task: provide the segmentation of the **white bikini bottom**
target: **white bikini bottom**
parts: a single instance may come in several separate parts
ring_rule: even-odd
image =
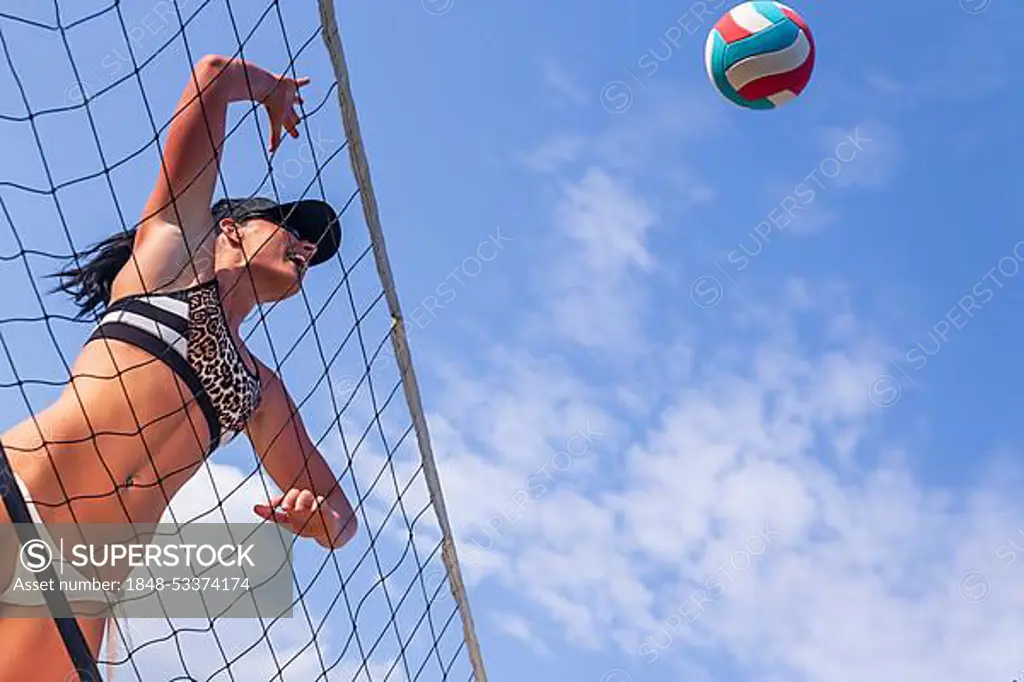
[[[58,576],[64,592],[69,603],[80,603],[85,602],[110,605],[114,605],[121,599],[122,595],[98,589],[97,581],[88,580],[70,563],[60,556],[55,556],[53,563],[53,567]],[[15,567],[15,573],[9,585],[0,595],[0,603],[16,606],[33,607],[46,606],[44,592],[38,589],[22,589],[17,586],[36,582],[38,578],[21,563],[19,551]],[[11,472],[22,493],[39,537],[52,549],[57,547],[42,521],[25,485],[17,473]]]

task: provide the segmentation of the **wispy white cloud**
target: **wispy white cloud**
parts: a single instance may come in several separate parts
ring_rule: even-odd
[[[554,222],[564,244],[551,266],[552,270],[544,279],[543,290],[549,306],[549,316],[546,321],[561,337],[588,348],[628,350],[642,354],[645,350],[640,331],[645,302],[642,290],[633,283],[635,277],[652,267],[654,260],[647,246],[648,234],[656,227],[655,216],[650,207],[628,187],[601,170],[591,168],[577,182],[567,185],[555,212]]]
[[[927,454],[908,451],[867,392],[891,355],[889,344],[851,302],[843,283],[790,279],[762,284],[707,326],[693,309],[667,302],[655,279],[665,259],[655,242],[673,198],[695,205],[720,198],[699,171],[678,161],[680,150],[723,126],[716,113],[682,97],[653,95],[597,132],[566,131],[547,138],[519,159],[557,193],[550,210],[553,245],[524,275],[539,283],[539,305],[519,317],[522,333],[505,343],[463,352],[434,367],[429,420],[445,494],[471,590],[498,585],[516,597],[515,613],[474,600],[474,610],[501,631],[542,653],[541,637],[590,650],[621,649],[622,667],[655,679],[716,679],[701,657],[725,659],[753,682],[847,682],[874,678],[959,682],[965,679],[1007,679],[1022,666],[1011,633],[1024,627],[1021,517],[1024,509],[1002,482],[985,477],[956,492],[937,487],[912,466]],[[884,187],[895,179],[905,155],[898,131],[879,120],[864,120],[859,126],[824,128],[809,139],[821,144],[822,159],[837,157],[837,143],[858,129],[866,141],[855,159],[824,167],[830,200],[810,206],[801,229],[819,229],[841,219],[843,193]],[[585,427],[601,434],[584,452],[558,459],[572,435]],[[419,463],[411,447],[392,457],[400,481],[409,480]],[[360,454],[361,480],[385,465],[387,457],[371,448]],[[395,488],[381,485],[374,494],[377,511],[394,502]],[[409,502],[428,503],[421,488],[403,493]],[[799,177],[778,193],[788,197]],[[659,316],[672,317],[668,334]]]
[[[525,643],[533,651],[539,655],[548,655],[550,650],[543,640],[535,635],[530,622],[517,613],[508,611],[497,611],[492,614],[493,622],[498,630]]]
[[[871,464],[838,461],[865,442],[877,417],[864,386],[884,362],[879,343],[866,337],[824,347],[819,340],[771,340],[747,350],[746,363],[729,362],[675,393],[674,400],[621,447],[604,452],[600,466],[574,477],[571,489],[559,490],[516,510],[517,520],[501,526],[502,542],[490,548],[505,568],[490,575],[538,607],[532,621],[538,629],[553,624],[571,644],[596,649],[616,639],[633,665],[671,664],[700,650],[731,658],[757,679],[786,678],[843,682],[898,669],[905,679],[958,680],[973,668],[995,677],[1008,673],[1016,655],[1015,644],[991,640],[992,621],[1019,628],[1024,575],[1006,558],[1020,504],[982,484],[966,508],[917,479],[902,457],[883,451]],[[477,469],[456,467],[445,472],[447,484],[465,491]],[[935,652],[950,638],[966,643],[988,656]],[[1000,597],[968,604],[985,585],[1000,589]],[[962,585],[962,576],[974,568],[987,576]],[[1015,545],[1024,551],[1024,535]]]
[[[711,680],[715,676],[695,661],[702,654],[728,659],[751,680],[841,682],[870,678],[948,681],[1007,678],[1020,668],[1016,644],[1000,634],[1023,627],[1024,575],[1013,562],[1024,549],[1024,534],[1011,545],[1024,506],[987,478],[958,497],[923,480],[897,441],[885,442],[883,414],[871,401],[866,388],[886,363],[892,348],[853,307],[842,283],[790,279],[750,293],[713,332],[677,311],[680,329],[669,338],[647,313],[658,259],[650,238],[660,221],[657,189],[635,182],[636,169],[606,141],[602,165],[583,144],[562,147],[582,168],[558,170],[567,180],[554,212],[557,233],[576,248],[558,249],[535,268],[547,291],[546,326],[532,325],[519,358],[534,350],[545,359],[535,382],[527,382],[497,353],[445,368],[432,424],[462,549],[477,552],[467,570],[514,593],[524,605],[501,629],[523,633],[521,617],[585,650],[621,646],[624,670],[684,672]],[[565,404],[590,405],[603,416],[604,439],[591,466],[576,466],[541,495],[526,494],[504,505],[509,487],[521,487],[563,421]],[[843,189],[876,188],[892,181],[903,154],[895,130],[867,121],[861,130],[874,146],[840,173]],[[636,384],[637,363],[578,362],[578,348],[641,350],[664,370]],[[822,140],[834,151],[839,130],[822,130]]]
[[[517,154],[517,160],[530,170],[546,172],[567,171],[576,166],[597,165],[610,172],[625,171],[642,174],[657,163],[657,177],[678,172],[693,172],[679,166],[680,151],[706,138],[711,133],[727,130],[728,123],[716,107],[718,103],[688,90],[680,90],[674,87],[654,86],[645,101],[622,116],[604,119],[592,130],[573,129],[557,131],[545,137],[532,147]]]
[[[543,65],[542,78],[543,82],[557,97],[559,102],[577,106],[586,104],[591,98],[583,87],[579,85],[562,64],[553,60],[549,60]]]
[[[891,182],[904,153],[901,140],[896,130],[887,123],[877,120],[868,120],[850,127],[826,126],[818,131],[819,143],[826,158],[835,156],[837,171],[834,176],[834,185],[841,188],[861,187],[868,188],[883,187]],[[840,145],[844,146],[842,154]]]
[[[586,137],[581,135],[563,134],[552,137],[530,150],[517,155],[519,162],[532,171],[540,173],[551,173],[561,170],[565,165],[575,162],[587,144]]]

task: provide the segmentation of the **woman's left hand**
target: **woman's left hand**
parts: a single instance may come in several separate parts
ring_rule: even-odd
[[[343,519],[325,501],[324,496],[315,494],[308,490],[294,488],[285,493],[273,496],[268,505],[259,504],[254,506],[254,512],[263,519],[284,525],[297,535],[315,539],[326,548],[336,547],[343,530]]]

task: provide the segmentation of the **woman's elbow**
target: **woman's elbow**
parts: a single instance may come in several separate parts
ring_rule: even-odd
[[[340,528],[336,533],[325,545],[326,548],[332,551],[340,549],[353,540],[358,530],[358,522],[354,511],[350,510],[346,519],[339,512],[335,512],[340,523]]]
[[[343,547],[353,540],[358,530],[358,522],[354,513],[353,512],[349,520],[344,527],[340,536],[336,549]]]

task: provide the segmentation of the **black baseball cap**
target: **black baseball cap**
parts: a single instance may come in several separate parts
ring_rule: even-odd
[[[211,209],[216,222],[228,217],[239,221],[251,218],[265,218],[274,222],[303,240],[315,244],[317,248],[309,266],[315,266],[330,259],[337,251],[341,243],[341,231],[339,218],[333,208],[325,202],[311,199],[285,203],[279,203],[264,197],[237,198],[227,198],[219,200]]]

